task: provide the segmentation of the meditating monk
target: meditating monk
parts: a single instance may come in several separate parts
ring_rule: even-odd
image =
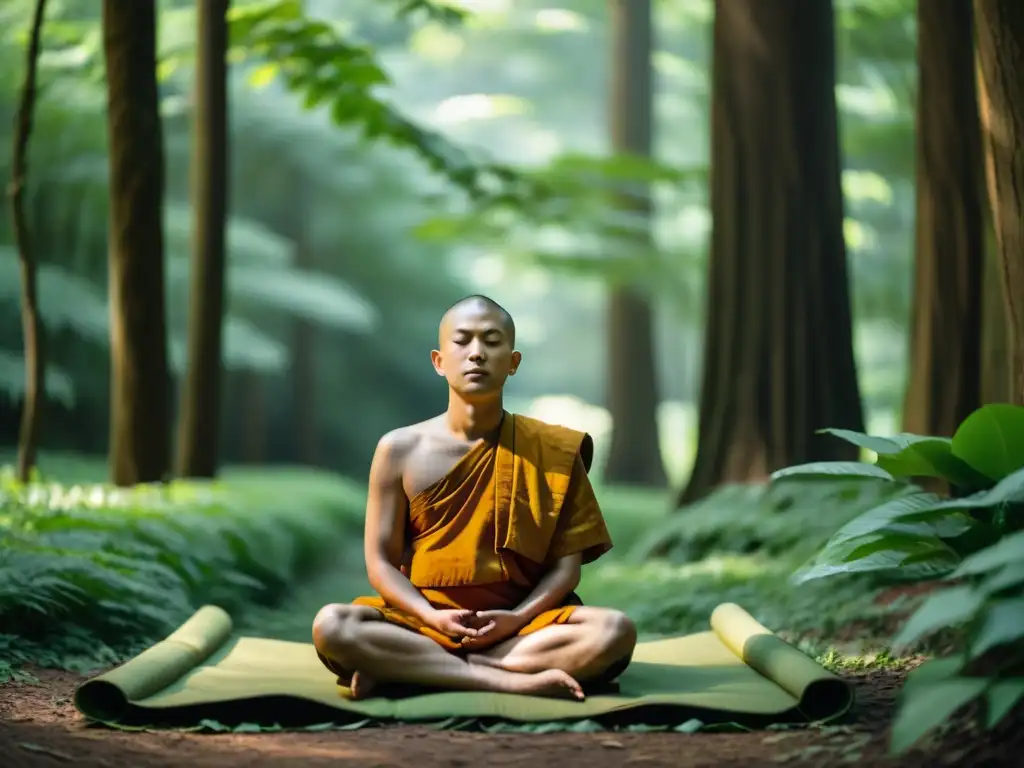
[[[436,688],[503,692],[584,699],[583,685],[612,681],[629,665],[636,642],[635,626],[622,612],[583,605],[575,593],[583,566],[607,552],[613,546],[588,476],[594,446],[590,435],[504,411],[502,393],[507,376],[515,374],[523,357],[515,348],[515,328],[510,314],[489,298],[473,295],[454,304],[441,319],[438,349],[430,353],[435,370],[449,385],[447,412],[427,421],[390,432],[379,441],[370,468],[364,547],[368,580],[379,596],[323,607],[313,622],[313,641],[321,659],[355,698],[366,698],[378,683],[399,683]]]

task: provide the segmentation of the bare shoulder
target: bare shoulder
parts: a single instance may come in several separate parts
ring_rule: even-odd
[[[376,449],[374,458],[375,462],[388,469],[390,474],[396,474],[401,475],[409,459],[416,451],[419,446],[437,432],[438,417],[429,420],[397,428],[386,433],[379,439]]]

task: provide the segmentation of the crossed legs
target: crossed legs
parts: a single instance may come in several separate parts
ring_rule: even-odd
[[[548,627],[527,635],[515,637],[464,658],[451,654],[431,639],[405,628],[388,623],[376,608],[332,603],[321,610],[313,623],[313,640],[318,652],[339,667],[355,671],[352,683],[353,696],[366,696],[372,682],[402,683],[462,690],[481,690],[583,699],[583,692],[578,682],[591,680],[629,662],[636,643],[636,630],[629,618],[617,611],[587,606],[577,607],[567,623]]]

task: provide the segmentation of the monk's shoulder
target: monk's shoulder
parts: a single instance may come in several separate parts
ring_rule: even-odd
[[[400,474],[403,470],[410,456],[412,456],[422,441],[425,434],[421,424],[416,424],[396,428],[386,433],[379,439],[375,454],[376,460]]]
[[[542,439],[553,440],[561,442],[568,441],[574,441],[579,442],[583,437],[585,433],[562,425],[555,424],[531,417],[515,414],[516,426],[522,428],[525,433]]]
[[[516,414],[515,419],[517,429],[528,438],[532,439],[537,443],[574,459],[577,454],[582,458],[585,470],[589,473],[593,457],[593,441],[588,433],[568,427],[543,421],[539,419]]]

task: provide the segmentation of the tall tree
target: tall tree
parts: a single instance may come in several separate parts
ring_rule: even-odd
[[[612,436],[605,472],[607,481],[638,485],[665,486],[666,476],[660,453],[657,419],[658,396],[654,355],[652,311],[645,298],[630,287],[618,286],[611,290],[607,311],[608,365],[606,398],[612,421]],[[613,148],[616,152],[649,157],[652,149],[653,101],[652,52],[652,0],[610,0],[611,23],[613,34],[610,125]],[[620,204],[644,216],[650,213],[649,190],[634,190],[621,196]]]
[[[985,260],[982,156],[975,73],[972,7],[966,0],[921,0],[917,5],[919,83],[917,99],[915,288],[913,311],[909,383],[904,404],[903,425],[907,432],[951,437],[961,421],[981,404],[982,301]]]
[[[170,390],[166,330],[163,223],[164,180],[165,174],[163,138],[156,73],[156,0],[104,0],[102,8],[104,50],[108,88],[109,180],[110,211],[109,242],[109,289],[111,309],[111,412],[110,461],[112,481],[120,486],[165,479],[170,469]]]
[[[1010,354],[1010,401],[1024,406],[1024,5],[1018,0],[975,0],[978,69],[984,145],[989,199],[993,218],[1005,307],[1008,321],[1008,343]]]
[[[981,403],[1007,402],[1009,398],[1010,370],[1008,339],[1008,318],[1002,290],[1000,272],[1000,257],[996,250],[990,221],[987,230],[983,296],[983,330],[981,372]]]
[[[43,400],[45,396],[45,347],[44,330],[38,308],[37,287],[37,265],[25,213],[24,194],[28,176],[28,151],[36,99],[38,62],[42,29],[45,16],[46,0],[36,0],[26,55],[25,73],[17,116],[12,163],[12,176],[9,189],[14,240],[19,257],[22,288],[21,309],[26,377],[18,445],[17,476],[21,482],[28,482],[32,470],[35,466]]]
[[[177,464],[178,475],[189,477],[214,477],[218,469],[225,271],[226,267],[225,224],[228,203],[227,18],[230,0],[199,0],[197,7],[197,42],[191,178],[192,188],[193,235],[188,328],[188,362],[182,389],[179,420]]]
[[[713,224],[710,248],[709,294],[697,453],[691,480],[680,496],[681,504],[695,500],[722,483],[763,479],[776,468],[802,462],[851,459],[855,449],[815,431],[828,426],[860,430],[863,422],[852,343],[835,96],[834,13],[831,0],[792,0],[780,4],[757,0],[715,0],[711,130],[711,208]]]

